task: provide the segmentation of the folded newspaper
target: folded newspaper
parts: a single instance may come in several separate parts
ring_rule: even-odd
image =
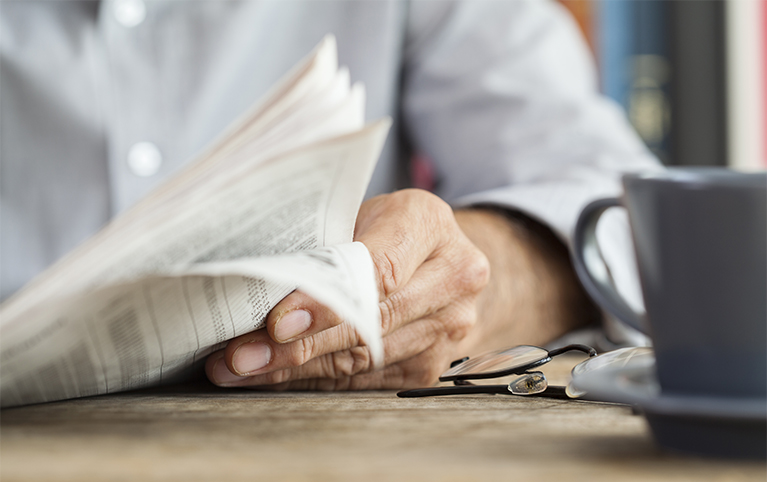
[[[284,77],[252,110],[227,130],[202,156],[0,305],[0,406],[5,407],[114,392],[181,380],[197,371],[205,357],[233,338],[264,326],[267,313],[296,287],[328,306],[357,330],[377,362],[382,358],[378,297],[372,261],[364,244],[352,242],[355,219],[390,125],[388,118],[364,125],[364,87],[350,84],[348,71],[338,67],[335,40],[329,35],[308,57]]]

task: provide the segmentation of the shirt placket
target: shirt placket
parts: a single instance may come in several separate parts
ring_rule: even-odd
[[[168,172],[169,147],[167,139],[161,50],[156,32],[159,25],[156,5],[142,0],[107,0],[102,2],[99,18],[100,28],[103,38],[103,52],[107,59],[105,98],[105,103],[108,107],[107,131],[112,213],[116,214],[128,208],[154,188]]]

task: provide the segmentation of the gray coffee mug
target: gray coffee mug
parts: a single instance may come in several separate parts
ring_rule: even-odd
[[[627,324],[649,335],[654,345],[659,383],[664,393],[673,393],[731,397],[767,398],[767,173],[748,174],[717,168],[678,168],[650,174],[631,174],[623,177],[624,194],[622,198],[601,199],[588,205],[579,218],[574,235],[574,262],[576,270],[587,291],[599,305]],[[597,221],[605,209],[621,205],[628,211],[647,316],[643,316],[632,310],[608,281],[600,258],[595,233]]]

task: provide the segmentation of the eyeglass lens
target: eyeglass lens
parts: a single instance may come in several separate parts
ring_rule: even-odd
[[[477,356],[455,366],[443,373],[440,379],[451,379],[452,377],[485,374],[490,374],[512,370],[524,367],[548,358],[548,351],[538,347],[522,345]]]
[[[629,347],[610,351],[584,361],[575,366],[572,370],[572,379],[575,380],[587,373],[607,369],[616,369],[630,365],[635,367],[644,366],[650,366],[655,363],[655,359],[653,349],[648,347]],[[574,388],[573,383],[570,383],[566,389],[566,393],[572,398],[578,398],[586,393]]]
[[[574,378],[578,376],[591,371],[624,367],[630,364],[633,366],[649,366],[654,364],[654,353],[651,347],[632,347],[614,350],[586,360],[573,367],[572,374]]]

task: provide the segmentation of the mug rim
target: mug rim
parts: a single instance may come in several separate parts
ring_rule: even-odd
[[[623,175],[623,182],[647,182],[670,183],[695,187],[721,186],[751,188],[767,188],[767,171],[748,172],[738,171],[724,167],[702,166],[694,167],[669,167],[661,170],[631,173]]]

